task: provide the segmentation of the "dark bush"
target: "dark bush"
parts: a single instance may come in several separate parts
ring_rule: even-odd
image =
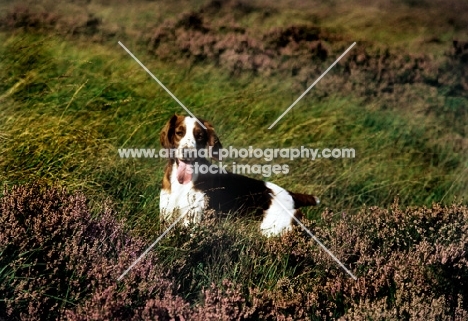
[[[349,320],[386,319],[402,320],[421,319],[448,319],[465,320],[467,316],[468,274],[468,209],[463,206],[420,208],[401,210],[396,204],[389,210],[368,208],[355,215],[339,215],[324,211],[320,224],[304,223],[359,277],[356,282],[346,274],[299,228],[279,238],[265,240],[256,236],[257,232],[243,228],[229,228],[229,224],[244,224],[209,219],[189,235],[182,229],[166,239],[164,249],[154,249],[119,282],[118,277],[148,245],[140,239],[125,232],[123,225],[114,219],[115,214],[106,204],[98,217],[91,217],[84,195],[67,193],[64,189],[31,185],[5,190],[0,205],[0,317],[9,320],[33,320],[56,319],[81,320],[182,320],[187,319],[200,320],[291,319],[298,320],[343,318]],[[178,246],[185,254],[181,256],[164,256],[170,244]],[[210,279],[220,282],[200,286],[202,276],[210,272]],[[224,276],[236,278],[236,282],[226,280]]]
[[[171,282],[163,277],[162,271],[151,253],[132,270],[122,282],[117,282],[117,278],[136,258],[145,246],[141,240],[131,237],[124,232],[122,225],[116,222],[112,210],[105,206],[98,219],[91,217],[84,195],[78,194],[70,194],[60,188],[48,188],[35,185],[14,188],[10,191],[5,191],[0,203],[0,315],[9,320],[50,320],[54,319],[97,320],[119,320],[140,319],[141,314],[147,314],[171,317],[187,315],[187,305],[178,297],[171,294],[174,289]]]

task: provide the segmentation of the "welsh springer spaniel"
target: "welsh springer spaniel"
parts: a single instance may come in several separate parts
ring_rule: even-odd
[[[294,213],[297,218],[302,217],[302,213],[297,209],[304,206],[316,205],[320,202],[315,196],[290,192],[272,183],[265,182],[229,172],[213,174],[208,171],[205,175],[200,170],[198,174],[192,170],[194,164],[211,166],[211,162],[205,157],[188,157],[186,152],[210,148],[214,159],[218,160],[217,155],[222,146],[210,122],[198,119],[206,128],[205,130],[195,118],[183,116],[174,115],[167,123],[161,132],[160,139],[163,148],[178,151],[169,158],[165,171],[160,198],[161,220],[171,220],[185,214],[184,225],[201,222],[205,210],[212,210],[223,213],[246,214],[253,213],[263,218],[260,228],[262,233],[267,236],[279,235],[285,231],[290,230],[294,221],[290,213]],[[284,208],[288,209],[288,214]]]

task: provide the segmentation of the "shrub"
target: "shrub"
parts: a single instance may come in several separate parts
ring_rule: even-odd
[[[67,319],[72,320],[186,320],[241,320],[252,319],[283,320],[337,319],[352,320],[375,319],[379,320],[448,319],[464,320],[468,315],[467,292],[468,272],[467,252],[468,244],[468,209],[464,206],[400,209],[396,203],[388,210],[376,207],[366,208],[354,215],[324,212],[319,223],[304,221],[317,237],[358,276],[357,282],[351,279],[299,228],[278,238],[269,239],[257,238],[258,231],[247,228],[244,222],[209,219],[189,235],[184,229],[177,229],[132,269],[120,282],[117,277],[130,265],[147,246],[146,242],[126,232],[123,225],[114,219],[115,214],[107,203],[103,204],[101,213],[93,218],[81,193],[70,194],[62,188],[28,185],[5,190],[0,203],[0,318],[11,320]],[[178,247],[185,255],[171,255]]]
[[[1,295],[0,314],[8,319],[35,320],[53,319],[98,320],[127,320],[147,314],[170,317],[187,315],[187,306],[181,298],[172,295],[174,288],[171,282],[165,278],[151,253],[132,270],[122,282],[117,282],[117,278],[136,258],[138,254],[145,245],[142,240],[132,237],[125,233],[122,225],[113,219],[114,213],[106,205],[98,218],[93,218],[88,210],[85,197],[81,194],[70,195],[63,188],[47,188],[37,185],[17,187],[5,192],[1,200],[0,233],[0,291]]]

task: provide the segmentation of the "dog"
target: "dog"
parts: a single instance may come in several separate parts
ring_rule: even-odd
[[[290,192],[272,183],[254,179],[241,175],[229,172],[219,173],[193,171],[195,164],[199,169],[201,165],[212,166],[211,160],[194,152],[208,149],[212,159],[219,160],[218,154],[222,146],[212,124],[204,120],[175,114],[166,124],[160,134],[160,141],[163,148],[171,152],[165,169],[160,196],[161,221],[168,221],[184,215],[184,225],[197,224],[203,219],[203,213],[209,209],[218,213],[231,213],[237,215],[253,214],[262,218],[260,229],[262,234],[266,236],[277,236],[291,229],[295,222],[292,215],[299,219],[303,216],[298,208],[320,204],[316,196]]]

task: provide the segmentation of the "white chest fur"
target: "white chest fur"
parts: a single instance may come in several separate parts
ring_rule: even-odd
[[[205,207],[205,193],[194,189],[194,183],[190,182],[186,184],[180,184],[177,179],[177,166],[174,162],[172,169],[171,178],[171,190],[161,190],[160,197],[160,205],[161,217],[166,221],[172,221],[178,218],[182,215],[184,215],[183,221],[186,226],[192,223],[199,223],[201,221]]]

